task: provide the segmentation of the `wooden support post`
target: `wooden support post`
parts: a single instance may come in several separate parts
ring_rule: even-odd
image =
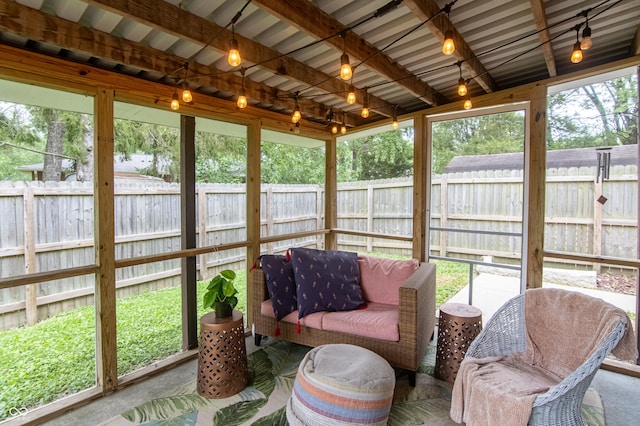
[[[337,228],[337,175],[336,160],[337,162],[336,145],[337,142],[335,136],[330,140],[325,140],[325,192],[325,228],[331,230]],[[337,235],[333,232],[328,232],[325,236],[324,249],[337,249]]]
[[[180,175],[181,197],[181,249],[196,248],[195,165],[195,117],[181,115],[180,122]],[[196,256],[181,258],[182,269],[181,273],[182,277],[181,287],[182,291],[182,349],[187,350],[197,347],[198,343],[197,328],[197,301]]]
[[[537,84],[530,91],[530,110],[528,118],[530,133],[530,138],[528,146],[528,177],[524,177],[528,185],[526,244],[526,288],[537,288],[542,287],[543,271],[544,234],[545,214],[546,159],[546,119],[547,91],[545,85]]]
[[[116,299],[114,217],[114,91],[106,88],[98,88],[94,102],[94,148],[95,158],[103,160],[94,162],[94,199],[95,253],[98,270],[95,277],[96,341],[96,361],[97,383],[104,393],[112,391],[117,385]]]
[[[23,191],[24,221],[24,254],[25,274],[32,274],[37,272],[36,263],[34,216],[34,210],[33,206],[34,198],[33,189],[27,181]],[[28,325],[35,325],[38,321],[37,292],[37,284],[28,284],[25,289],[25,301],[26,319]]]
[[[428,230],[429,212],[428,208],[431,192],[431,175],[430,159],[431,152],[429,135],[430,131],[427,127],[426,121],[423,114],[416,114],[414,117],[414,167],[413,190],[413,214],[412,257],[421,261],[426,261],[428,258]]]
[[[251,280],[252,275],[250,272],[256,259],[260,256],[260,226],[261,210],[260,201],[261,179],[261,122],[256,122],[249,125],[247,129],[247,167],[246,196],[246,227],[247,239],[249,242],[246,255],[247,285],[247,295],[246,324],[250,326],[253,322],[252,308],[253,294],[253,283]]]

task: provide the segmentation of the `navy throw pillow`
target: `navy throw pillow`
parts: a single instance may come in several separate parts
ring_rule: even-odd
[[[302,248],[293,248],[289,250],[295,278],[298,309],[300,318],[312,313],[322,311],[337,311],[354,310],[365,305],[360,284],[360,275],[356,253],[340,251],[321,250]]]
[[[283,317],[297,309],[296,294],[296,289],[292,265],[284,255],[267,255],[260,256],[262,268],[265,276],[268,291],[272,304],[275,316],[278,321]]]

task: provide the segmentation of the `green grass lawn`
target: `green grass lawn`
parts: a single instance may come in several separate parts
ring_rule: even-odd
[[[34,326],[0,332],[0,420],[8,418],[10,408],[32,408],[91,387],[95,386],[95,311],[92,305],[59,314]],[[118,375],[123,375],[179,352],[181,348],[181,291],[179,287],[172,287],[117,300],[116,312],[117,318]],[[447,262],[437,262],[437,305],[442,304],[466,284],[468,273],[466,265]],[[236,286],[239,291],[239,302],[236,308],[244,312],[246,304],[246,271],[237,271]],[[201,281],[198,285],[198,318],[205,313],[201,306],[201,298],[205,291],[207,283]]]

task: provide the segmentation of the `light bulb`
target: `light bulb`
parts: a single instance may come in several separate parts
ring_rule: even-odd
[[[392,122],[392,128],[395,130],[397,130],[399,126],[397,119],[398,118],[394,118]]]
[[[337,124],[335,124],[333,125],[331,130],[332,134],[337,134],[338,132],[338,128]]]
[[[365,105],[362,109],[361,113],[361,117],[364,118],[368,118],[369,116],[369,108],[366,106]]]
[[[460,76],[457,92],[459,96],[464,96],[467,94],[468,90],[465,80],[461,77]]]
[[[292,123],[297,123],[300,121],[301,117],[301,113],[299,108],[296,104],[296,106],[291,117]]]
[[[191,103],[193,99],[190,90],[187,88],[185,88],[182,93],[182,100],[186,103]]]
[[[179,100],[178,96],[176,92],[174,92],[171,103],[170,105],[171,109],[175,111],[179,109]]]
[[[236,67],[240,65],[241,63],[241,58],[240,53],[238,49],[238,43],[236,39],[232,38],[230,42],[230,47],[228,55],[228,62],[231,66]]]
[[[237,106],[241,109],[246,108],[247,106],[246,90],[243,88],[242,88],[238,97],[237,102]]]
[[[299,134],[300,132],[300,125],[298,121],[296,124],[295,122],[295,126],[293,130],[294,134]]]
[[[451,30],[447,30],[445,33],[445,39],[443,45],[442,52],[446,55],[450,55],[454,53],[455,49],[455,45],[453,39],[453,34]]]
[[[345,123],[342,123],[340,130],[341,135],[342,134],[346,134],[347,130]]]
[[[350,104],[354,104],[356,101],[356,97],[355,90],[353,85],[352,84],[349,88],[349,91],[347,97],[347,102]]]
[[[463,107],[466,111],[467,110],[471,109],[473,105],[472,104],[471,98],[468,95],[464,101],[463,106]]]
[[[581,50],[587,50],[592,46],[591,29],[589,26],[586,26],[582,34],[582,39],[580,43]]]
[[[352,77],[353,73],[350,64],[349,56],[345,53],[343,53],[341,57],[341,66],[340,75],[343,80],[350,80]]]
[[[571,56],[571,62],[576,64],[581,62],[583,58],[580,42],[576,42],[573,49]]]

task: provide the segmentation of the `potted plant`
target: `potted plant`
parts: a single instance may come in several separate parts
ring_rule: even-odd
[[[216,317],[221,318],[232,316],[233,308],[239,303],[236,295],[238,292],[234,285],[234,281],[236,277],[235,272],[227,269],[222,271],[211,280],[207,287],[207,291],[203,297],[203,307],[215,310]]]

